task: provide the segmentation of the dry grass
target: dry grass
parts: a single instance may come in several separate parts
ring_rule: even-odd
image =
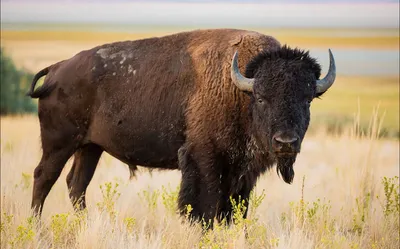
[[[229,228],[218,226],[213,231],[202,235],[200,226],[190,226],[175,213],[176,191],[180,181],[180,174],[177,170],[148,173],[144,168],[135,180],[129,181],[128,167],[107,155],[103,155],[94,177],[88,189],[88,213],[74,215],[68,196],[65,178],[71,166],[69,162],[46,200],[42,222],[37,223],[29,217],[32,186],[32,173],[40,157],[39,129],[36,117],[24,116],[19,117],[6,117],[1,119],[1,248],[280,248],[399,248],[399,210],[398,179],[392,184],[388,180],[382,185],[382,178],[399,176],[399,143],[378,139],[379,119],[371,124],[371,133],[363,137],[358,134],[356,125],[348,134],[333,137],[322,132],[306,138],[300,155],[295,166],[296,176],[293,185],[286,185],[273,170],[259,179],[250,207],[249,220],[235,219],[236,225]],[[242,211],[237,204],[237,215]]]
[[[371,49],[375,48],[384,49],[398,49],[399,37],[395,29],[386,31],[383,35],[378,29],[376,36],[371,36],[355,35],[361,30],[330,29],[326,30],[312,29],[262,29],[252,28],[252,30],[267,34],[273,34],[276,38],[284,43],[292,44],[296,44],[301,47],[338,47]],[[99,41],[108,42],[130,39],[132,40],[155,36],[161,36],[175,33],[178,29],[168,28],[161,30],[154,30],[150,32],[131,33],[127,32],[87,31],[77,31],[75,27],[75,30],[62,30],[58,31],[46,30],[31,30],[27,31],[15,30],[2,30],[2,40],[7,41],[23,41],[30,40],[53,41],[95,42]],[[340,34],[344,32],[356,34],[345,36]],[[192,28],[185,29],[181,27],[179,31],[191,30]],[[374,33],[374,29],[369,32]]]

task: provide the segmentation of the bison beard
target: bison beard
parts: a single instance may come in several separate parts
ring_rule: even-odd
[[[293,180],[294,176],[294,174],[293,165],[296,159],[296,156],[292,156],[290,157],[278,157],[277,160],[277,172],[278,176],[280,174],[285,182],[289,184],[291,184]]]

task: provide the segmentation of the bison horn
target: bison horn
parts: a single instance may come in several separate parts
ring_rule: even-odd
[[[319,80],[316,81],[316,87],[317,93],[322,93],[328,90],[334,82],[336,77],[336,70],[335,61],[332,53],[330,49],[329,48],[329,52],[330,64],[329,69],[327,74],[323,79]]]
[[[243,91],[252,92],[253,90],[254,79],[247,78],[243,76],[240,72],[238,65],[238,52],[236,51],[234,55],[232,60],[231,73],[231,77],[233,81],[233,82],[239,89]]]

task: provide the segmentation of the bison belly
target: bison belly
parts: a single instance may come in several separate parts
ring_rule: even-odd
[[[152,167],[171,168],[177,168],[177,151],[183,144],[185,140],[183,125],[178,119],[171,123],[155,119],[151,122],[145,122],[141,117],[133,115],[131,116],[112,117],[100,115],[93,120],[95,124],[90,131],[89,140],[99,145],[107,152],[120,160],[129,164],[134,164]]]

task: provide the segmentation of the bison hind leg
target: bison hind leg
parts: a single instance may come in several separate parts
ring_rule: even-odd
[[[99,160],[103,151],[98,145],[92,144],[87,144],[75,152],[74,156],[74,160],[73,165],[67,177],[67,183],[70,194],[69,193],[70,198],[75,210],[78,211],[82,210],[86,208],[85,192],[93,176]]]
[[[43,128],[41,135],[42,139],[42,145],[43,153],[39,164],[34,171],[34,182],[32,194],[32,202],[31,207],[34,214],[40,217],[42,212],[44,202],[52,187],[55,183],[60,175],[67,161],[75,152],[79,142],[72,140],[70,136],[55,134]]]
[[[63,169],[67,161],[73,153],[72,149],[67,148],[54,151],[50,152],[44,151],[41,160],[39,164],[34,171],[34,183],[32,197],[32,202],[31,207],[33,211],[34,215],[40,217],[42,212],[44,202],[52,187],[57,180]]]

